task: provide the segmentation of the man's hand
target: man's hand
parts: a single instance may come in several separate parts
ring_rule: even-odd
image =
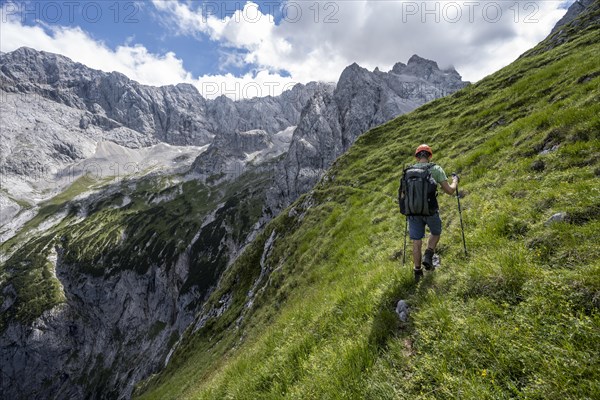
[[[450,195],[453,195],[457,189],[459,180],[460,179],[458,175],[456,173],[452,173],[451,175],[453,179],[453,181],[450,185],[447,180],[446,180],[441,183],[442,190],[446,193]]]

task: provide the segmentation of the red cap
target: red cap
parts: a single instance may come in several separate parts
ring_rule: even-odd
[[[415,156],[416,156],[422,151],[427,151],[432,157],[433,153],[431,149],[428,145],[424,144],[423,144],[419,146],[418,146],[415,152]]]

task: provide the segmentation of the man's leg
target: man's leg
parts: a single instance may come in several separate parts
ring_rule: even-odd
[[[441,220],[438,213],[430,217],[427,217],[427,224],[429,227],[431,233],[428,240],[427,247],[422,262],[425,267],[425,269],[430,270],[434,269],[433,260],[433,256],[437,245],[440,239],[442,228]]]
[[[435,251],[437,245],[440,239],[441,235],[433,235],[432,233],[429,237],[428,242],[428,249],[431,249]]]
[[[413,258],[415,269],[417,269],[421,268],[421,258],[422,244],[422,240],[413,240]]]
[[[424,236],[425,228],[425,224],[424,220],[420,217],[408,217],[409,227],[409,236],[413,243],[413,253],[414,271],[415,281],[419,283],[419,281],[423,275],[423,271],[421,267],[421,257],[422,239]]]

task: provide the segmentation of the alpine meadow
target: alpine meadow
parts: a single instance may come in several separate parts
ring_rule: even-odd
[[[349,398],[364,399],[591,399],[600,397],[600,105],[600,12],[597,1],[587,12],[496,73],[445,98],[438,99],[362,135],[345,155],[337,160],[316,187],[273,220],[226,272],[204,309],[215,312],[186,333],[165,370],[138,386],[135,394],[142,399],[279,399]],[[403,167],[411,162],[413,148],[420,142],[436,143],[434,162],[462,175],[459,187],[468,255],[464,256],[456,198],[439,196],[445,232],[438,248],[442,266],[415,286],[410,259],[402,266],[403,217],[399,213],[397,201],[398,182]],[[405,298],[410,307],[410,320],[401,323],[394,311],[397,300]]]

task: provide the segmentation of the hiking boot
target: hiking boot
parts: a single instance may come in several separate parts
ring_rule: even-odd
[[[432,270],[434,269],[433,258],[434,254],[434,250],[429,248],[425,251],[422,263],[426,270]]]
[[[423,270],[423,269],[419,267],[420,268],[415,268],[414,271],[415,283],[418,283],[424,275]]]

